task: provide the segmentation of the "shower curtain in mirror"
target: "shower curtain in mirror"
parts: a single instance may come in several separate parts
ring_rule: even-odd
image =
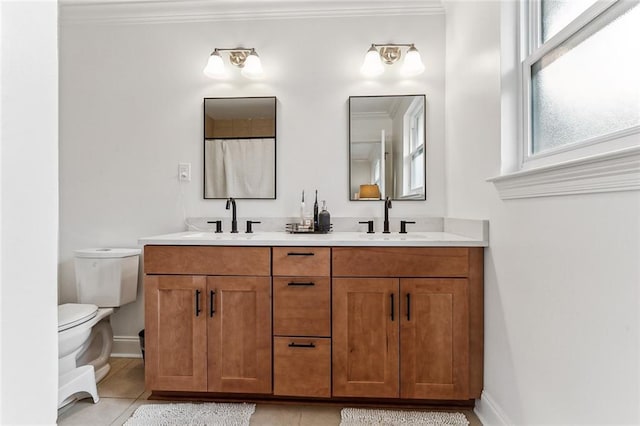
[[[249,139],[206,139],[205,144],[205,198],[273,198],[274,194],[275,178],[274,168],[275,160],[275,138],[253,138]]]

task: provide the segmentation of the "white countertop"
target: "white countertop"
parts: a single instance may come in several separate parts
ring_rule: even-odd
[[[224,246],[348,246],[423,247],[485,247],[489,245],[486,237],[477,238],[446,232],[426,232],[418,231],[405,234],[394,233],[386,234],[381,233],[369,234],[365,232],[334,232],[327,234],[291,234],[283,231],[277,232],[256,232],[252,234],[240,233],[236,234],[192,231],[182,232],[141,238],[137,241],[143,245],[201,245]]]

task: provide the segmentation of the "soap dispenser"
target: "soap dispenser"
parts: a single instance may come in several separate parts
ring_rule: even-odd
[[[321,233],[327,233],[329,232],[331,227],[330,218],[330,213],[327,211],[326,206],[326,201],[324,200],[321,202],[323,203],[322,210],[319,214],[318,216],[318,220],[319,230]]]

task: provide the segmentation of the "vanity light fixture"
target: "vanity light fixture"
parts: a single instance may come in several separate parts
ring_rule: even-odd
[[[390,65],[395,63],[401,58],[402,54],[401,48],[408,47],[402,67],[402,73],[407,76],[414,76],[422,73],[425,69],[418,51],[415,47],[413,43],[409,44],[372,44],[370,48],[367,52],[360,72],[367,77],[374,77],[380,75],[384,72],[384,64]]]
[[[246,77],[252,79],[260,78],[263,74],[261,62],[259,57],[254,48],[248,48],[238,47],[236,48],[215,48],[211,54],[203,73],[209,77],[214,78],[223,78],[227,75],[225,66],[220,52],[229,52],[229,62],[233,65],[242,69],[241,74]]]

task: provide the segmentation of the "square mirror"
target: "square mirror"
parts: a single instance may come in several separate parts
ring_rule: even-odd
[[[244,98],[204,98],[204,199],[225,199],[231,197],[239,199],[276,199],[276,97],[248,97]]]
[[[426,177],[425,139],[426,132],[425,95],[408,95],[406,96],[353,96],[349,98],[349,182],[350,200],[380,200],[388,197],[393,200],[426,200]]]

